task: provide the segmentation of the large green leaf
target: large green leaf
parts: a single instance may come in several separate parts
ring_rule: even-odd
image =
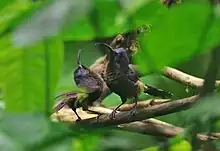
[[[119,1],[106,1],[96,0],[94,4],[93,10],[89,16],[76,23],[74,26],[71,26],[65,30],[63,34],[64,40],[85,40],[92,39],[96,37],[107,37],[112,36],[118,33],[126,32],[140,25],[144,24],[148,21],[152,19],[154,15],[158,13],[158,10],[163,9],[162,5],[157,1],[153,0],[129,1],[125,0]]]
[[[10,3],[14,1],[15,0],[1,0],[0,3],[0,10],[5,7]]]
[[[203,50],[206,41],[206,37],[210,28],[212,28],[212,24],[210,24],[210,17],[212,12],[211,8],[208,3],[196,1],[198,2],[186,2],[171,9],[164,10],[158,17],[152,24],[152,31],[141,39],[141,46],[142,50],[136,59],[138,63],[142,66],[145,71],[150,71],[163,68],[165,65],[169,65],[176,64],[182,61],[187,59]],[[211,43],[212,46],[217,43]],[[219,36],[214,36],[215,39]]]
[[[34,13],[32,13],[30,17],[14,30],[14,34],[13,39],[14,43],[18,45],[23,46],[35,43],[36,41],[40,41],[46,38],[47,37],[58,35],[61,30],[70,22],[74,24],[82,18],[87,15],[91,7],[92,2],[87,0],[76,1],[68,0],[58,1],[60,0],[57,0],[53,1],[49,1],[42,6],[43,7],[39,9]]]
[[[112,36],[118,33],[129,31],[133,28],[143,24],[148,20],[154,18],[152,17],[155,13],[157,14],[159,9],[164,9],[159,1],[152,0],[130,1],[122,0],[124,1],[103,1],[99,0],[93,1],[84,1],[76,2],[65,0],[58,3],[63,6],[63,13],[59,13],[56,17],[51,17],[51,14],[57,13],[57,9],[59,9],[55,7],[59,1],[55,1],[41,10],[36,13],[16,30],[14,35],[14,39],[16,43],[22,45],[27,45],[34,42],[34,41],[41,40],[45,37],[53,36],[61,32],[64,40],[87,40],[99,37],[105,37]],[[69,1],[68,5],[65,4]],[[42,19],[44,21],[42,24]],[[62,27],[66,27],[65,29]]]
[[[183,139],[180,143],[169,146],[168,151],[179,151],[177,150],[186,151],[191,151],[192,149],[192,148],[189,142],[188,142],[184,140]],[[147,148],[141,151],[159,151],[158,147],[149,147],[151,148]]]
[[[62,61],[63,55],[63,45],[62,41],[58,38],[55,38],[48,40],[43,43],[39,43],[27,48],[22,50],[10,47],[5,47],[4,59],[5,71],[5,75],[3,91],[4,91],[4,99],[6,102],[6,109],[9,111],[29,111],[34,112],[45,111],[46,107],[47,109],[51,108],[52,102],[52,97],[53,97],[57,82],[60,76],[61,72]]]
[[[35,9],[39,6],[40,6],[41,2],[34,3],[30,1],[21,1],[15,0],[17,1],[12,2],[1,10],[0,11],[1,18],[0,23],[0,27],[1,35],[4,34],[6,33],[4,32],[9,32],[13,30],[13,28],[17,26],[20,23],[32,13],[33,13]]]
[[[80,134],[77,132],[72,132],[68,127],[63,124],[52,123],[42,115],[36,114],[20,115],[16,114],[6,114],[2,120],[0,122],[0,138],[1,140],[0,147],[2,151],[38,151],[47,151],[51,150],[56,151],[69,151],[71,148],[72,137],[75,133],[75,137],[76,136]],[[54,142],[59,141],[59,144]]]
[[[75,151],[73,150],[82,151],[95,151],[99,148],[98,144],[99,145],[101,138],[100,134],[98,133],[91,133],[87,134],[84,134],[79,137],[73,141],[73,149],[71,150]],[[88,145],[89,144],[91,145]]]
[[[209,26],[211,23],[212,27],[209,29],[207,36],[205,38],[204,50],[208,50],[213,49],[213,45],[214,47],[215,45],[220,43],[219,36],[220,38],[220,14],[219,16],[220,8],[220,4],[216,5],[215,4],[212,16],[212,18],[210,18],[210,20],[208,24]]]

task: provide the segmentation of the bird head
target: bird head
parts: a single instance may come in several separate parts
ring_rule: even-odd
[[[107,55],[109,59],[109,60],[111,63],[115,63],[117,65],[121,68],[128,68],[129,66],[129,56],[128,58],[127,52],[124,48],[120,47],[121,48],[113,49],[112,47],[105,43],[96,43],[96,44],[105,46],[109,50]]]
[[[78,51],[77,62],[78,67],[77,68],[74,72],[74,77],[81,77],[85,76],[89,74],[89,72],[88,68],[81,64],[80,57],[80,55],[81,49]]]

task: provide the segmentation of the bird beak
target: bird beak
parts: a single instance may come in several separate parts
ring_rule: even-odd
[[[107,54],[109,58],[110,56],[110,58],[114,57],[115,52],[113,48],[109,45],[105,43],[95,43],[95,45],[102,45],[106,47],[106,49],[107,47],[109,51],[108,52],[110,53]]]

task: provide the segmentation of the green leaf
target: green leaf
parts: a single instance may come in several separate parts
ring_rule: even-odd
[[[63,40],[88,40],[93,39],[99,37],[107,37],[112,36],[118,33],[126,32],[134,28],[147,23],[148,21],[153,19],[153,15],[158,13],[158,10],[162,9],[160,2],[153,0],[146,0],[134,1],[136,0],[128,1],[125,0],[121,1],[106,1],[96,0],[94,5],[93,10],[90,15],[84,18],[78,22],[73,26],[66,28],[63,34]]]
[[[22,148],[20,144],[14,140],[12,140],[14,139],[7,136],[7,135],[2,132],[1,131],[0,129],[0,139],[1,141],[0,146],[1,150],[6,151],[16,151],[14,150],[18,151],[22,151]]]
[[[71,150],[75,151],[73,150],[82,151],[96,151],[98,148],[98,144],[100,143],[101,137],[100,139],[100,134],[90,133],[88,134],[84,134],[77,138],[78,139],[73,140],[73,149]]]
[[[1,0],[0,3],[0,10],[5,7],[10,3],[16,0]]]
[[[75,25],[71,25],[62,32],[62,36],[64,41],[77,40],[86,40],[95,38],[96,36],[95,30],[94,30],[89,21],[88,18],[81,18]]]
[[[118,33],[126,32],[132,29],[145,23],[153,18],[152,15],[157,14],[159,10],[163,8],[159,1],[152,0],[130,1],[105,1],[97,0],[93,2],[89,1],[85,1],[75,2],[67,0],[63,1],[55,1],[41,10],[36,13],[15,31],[13,39],[16,44],[25,46],[34,42],[35,41],[41,40],[46,37],[48,37],[59,34],[62,34],[64,40],[88,40],[101,37],[107,37],[112,36]],[[60,4],[64,8],[63,13],[60,13],[56,16],[51,17],[51,14],[57,13],[57,10],[61,7]]]
[[[169,151],[175,151],[179,150],[184,151],[191,151],[192,149],[191,144],[187,141],[184,140],[180,142],[180,143],[172,145],[169,147]]]
[[[61,72],[63,53],[63,45],[62,41],[58,38],[54,38],[48,40],[43,43],[39,43],[32,46],[23,50],[10,47],[7,47],[6,52],[3,56],[5,56],[5,76],[8,77],[4,79],[4,85],[3,90],[4,94],[4,98],[6,105],[6,110],[15,112],[18,111],[41,112],[46,110],[50,110],[52,105],[52,100],[56,86],[60,76]]]
[[[187,59],[203,50],[203,46],[205,42],[205,36],[209,32],[203,33],[203,31],[212,27],[212,24],[208,27],[206,26],[209,19],[211,13],[211,9],[208,3],[203,2],[199,2],[187,1],[185,3],[172,8],[173,9],[164,9],[162,14],[154,17],[158,17],[157,20],[152,21],[152,25],[151,32],[142,38],[140,42],[142,50],[137,56],[136,60],[142,67],[142,69],[148,72],[157,69],[162,69],[166,65],[170,65],[179,63]]]
[[[0,27],[1,35],[12,31],[14,27],[15,27],[31,14],[41,3],[40,2],[34,3],[30,1],[20,1],[17,0],[15,1],[9,5],[3,8],[0,12],[0,14],[2,17],[0,21]]]
[[[191,151],[192,149],[191,145],[188,141],[182,140],[182,141],[176,144],[170,146],[168,150],[169,151]],[[158,147],[154,146],[156,147],[150,147],[146,149],[142,150],[143,151],[158,151]]]
[[[53,151],[67,151],[71,149],[72,136],[73,134],[69,128],[65,125],[62,124],[52,123],[41,114],[17,115],[19,114],[7,114],[0,122],[0,134],[2,134],[0,138],[1,139],[2,138],[0,145],[0,149],[5,148],[4,151],[14,151],[15,147],[17,151],[44,151],[48,150],[53,149]],[[54,142],[59,141],[59,144]],[[76,132],[76,136],[79,135]],[[4,143],[1,142],[3,141]]]
[[[86,15],[90,9],[91,5],[91,1],[83,0],[79,1],[65,0],[62,1],[56,0],[54,1],[50,1],[44,5],[41,9],[39,9],[34,13],[26,20],[19,26],[14,30],[12,39],[14,43],[18,46],[26,46],[35,43],[36,41],[40,41],[46,38],[53,36],[57,36],[60,32],[67,24],[72,23],[74,24],[82,18],[86,16]]]
[[[212,26],[209,30],[207,36],[205,38],[204,50],[207,51],[213,49],[213,47],[220,43],[219,36],[220,38],[220,28],[219,30],[220,24],[220,13],[219,15],[220,9],[220,4],[218,4],[214,6],[213,13],[213,19],[212,17],[209,24],[212,24]]]
[[[220,117],[220,111],[218,107],[219,107],[220,103],[219,101],[220,93],[216,93],[212,95],[210,95],[200,99],[197,104],[194,105],[193,109],[190,109],[188,113],[189,116],[185,119],[189,120],[187,121],[192,123],[195,122],[202,123],[199,128],[206,127],[211,124],[210,123],[211,120],[216,119]]]

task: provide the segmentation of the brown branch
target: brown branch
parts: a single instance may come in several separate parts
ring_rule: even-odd
[[[83,120],[78,123],[84,124],[101,125],[109,126],[112,125],[116,125],[133,122],[135,121],[139,121],[154,117],[155,117],[168,114],[175,112],[177,112],[185,109],[188,108],[198,100],[198,96],[193,96],[191,97],[190,97],[182,99],[169,102],[157,105],[143,109],[139,110],[135,115],[135,116],[130,117],[130,112],[123,112],[116,114],[116,118],[113,120],[109,119],[109,115],[108,114],[104,114],[99,117],[98,119],[96,118],[92,118]]]
[[[132,132],[137,132],[142,134],[146,134],[155,136],[159,136],[168,137],[168,138],[176,136],[183,132],[184,130],[183,128],[175,126],[171,124],[154,119],[149,119],[139,122],[131,122],[133,123],[118,125],[124,130],[126,130]],[[200,141],[207,141],[208,139],[217,140],[215,139],[220,139],[220,133],[214,133],[210,136],[203,134],[197,134],[197,139]]]
[[[195,88],[201,88],[203,86],[204,80],[201,78],[196,77],[185,73],[176,69],[170,67],[166,67],[165,66],[163,75],[171,79],[184,84],[185,85]],[[218,87],[220,86],[220,80],[218,80],[215,82],[215,86]]]
[[[138,102],[137,105],[137,109],[145,108],[148,107],[161,104],[171,101],[171,99],[148,99],[150,100],[142,101]],[[130,104],[125,104],[121,106],[118,110],[119,111],[129,111],[133,108],[134,104],[134,103]],[[110,107],[110,109],[112,109],[116,108],[116,106],[114,107]]]
[[[179,134],[183,131],[183,128],[177,127],[171,124],[155,119],[151,119],[153,118],[146,120],[138,122],[134,122],[126,124],[123,124],[116,126],[122,130],[144,134],[146,134],[156,136],[171,137],[175,136]],[[74,122],[77,118],[71,109],[64,108],[58,113],[54,113],[51,117],[56,120],[61,121],[72,123],[73,120]],[[108,114],[112,112],[112,110],[110,109],[105,108],[101,107],[90,107],[89,109],[97,112],[103,114]],[[77,109],[77,111],[82,118],[83,119],[90,118],[98,116],[94,114],[88,114],[88,113],[81,110],[82,109]],[[198,134],[197,137],[200,141],[204,141],[208,140],[209,136],[202,134]],[[212,136],[209,137],[212,139],[220,139],[220,133],[213,133]]]

